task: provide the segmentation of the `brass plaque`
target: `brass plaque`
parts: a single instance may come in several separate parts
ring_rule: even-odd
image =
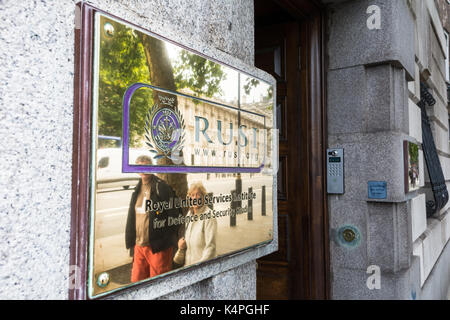
[[[207,261],[272,241],[273,237],[273,188],[276,162],[276,133],[273,129],[274,121],[274,91],[272,86],[262,80],[195,53],[161,37],[101,13],[96,12],[94,41],[92,139],[89,263],[89,298],[97,297],[187,268],[194,267]]]
[[[416,144],[408,141],[404,141],[405,170],[405,191],[410,192],[416,190],[420,188],[419,153],[419,146]]]

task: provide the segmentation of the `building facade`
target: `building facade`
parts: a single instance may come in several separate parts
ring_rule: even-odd
[[[331,6],[329,23],[328,124],[329,145],[344,147],[346,152],[346,193],[341,197],[329,197],[330,229],[335,235],[343,225],[355,226],[361,236],[361,242],[350,248],[337,239],[331,246],[333,285],[333,298],[441,299],[446,297],[449,280],[449,236],[448,203],[427,218],[427,201],[434,201],[432,186],[428,173],[429,167],[440,163],[424,162],[423,151],[431,141],[423,136],[421,111],[418,106],[423,95],[420,85],[428,87],[437,102],[433,105],[424,107],[429,118],[434,141],[444,176],[447,181],[448,142],[446,66],[445,62],[448,50],[438,9],[434,1],[350,1]],[[406,140],[419,145],[419,189],[412,192],[405,192],[402,142]],[[359,14],[374,4],[380,7],[381,23],[379,29],[357,28],[370,14],[364,17]],[[387,197],[381,200],[369,199],[367,183],[371,181],[387,181]],[[382,282],[380,289],[368,290],[364,281],[372,271],[367,268],[374,265],[380,268]]]
[[[90,0],[82,2],[156,33],[212,58],[276,84],[276,93],[279,166],[274,185],[278,199],[274,204],[274,240],[270,243],[115,293],[112,299],[446,299],[450,284],[450,223],[448,195],[450,167],[450,145],[448,97],[449,69],[449,5],[447,1],[419,0],[308,0],[286,1],[265,0],[125,1]],[[2,118],[0,228],[0,299],[63,299],[86,298],[79,288],[73,288],[73,278],[83,261],[74,261],[70,251],[77,245],[72,236],[77,225],[73,195],[78,183],[73,166],[78,146],[74,137],[78,131],[74,117],[76,33],[82,27],[76,1],[7,1],[0,1],[0,42],[3,48],[0,54],[0,102]],[[343,149],[343,193],[327,194],[327,149]],[[209,110],[202,104],[191,104],[188,108],[211,113],[212,119],[227,122],[227,114]],[[250,119],[244,119],[249,127],[257,125]]]

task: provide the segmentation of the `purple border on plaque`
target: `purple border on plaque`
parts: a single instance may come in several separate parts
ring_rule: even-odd
[[[129,114],[130,102],[133,95],[137,90],[143,87],[166,93],[172,94],[198,100],[209,104],[213,104],[260,116],[263,117],[265,123],[265,116],[254,112],[243,110],[219,103],[210,101],[203,99],[164,89],[147,84],[141,83],[135,83],[126,90],[123,100],[123,114],[122,139],[123,143],[122,150],[122,172],[125,173],[202,173],[259,173],[264,166],[264,162],[258,167],[249,168],[243,167],[219,167],[197,166],[154,166],[132,165],[129,164]]]

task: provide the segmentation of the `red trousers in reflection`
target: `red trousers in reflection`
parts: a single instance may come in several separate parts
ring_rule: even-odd
[[[135,245],[134,252],[134,256],[131,275],[131,282],[136,282],[170,271],[172,267],[173,248],[171,247],[165,250],[156,253],[152,253],[150,246],[141,246]]]

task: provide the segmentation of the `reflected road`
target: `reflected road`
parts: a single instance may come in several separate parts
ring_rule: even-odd
[[[122,188],[112,189],[102,189],[97,192],[96,202],[95,233],[94,264],[95,272],[100,272],[130,263],[131,259],[125,247],[125,235],[124,235],[129,204],[134,187],[131,187],[128,191]],[[271,199],[272,187],[267,177],[255,177],[249,178],[244,176],[242,180],[242,191],[247,192],[250,186],[256,194],[256,200],[253,201],[253,215],[260,215],[261,209],[261,194],[262,186],[266,184],[266,198],[268,202],[266,207],[271,216]],[[189,184],[198,181],[202,181],[208,192],[212,191],[216,194],[229,194],[235,187],[235,177],[216,179],[212,173],[210,180],[200,179],[191,174],[188,179]],[[215,204],[214,209],[221,210],[228,208],[231,203]],[[227,227],[229,219],[229,217],[219,218],[219,226]],[[241,205],[246,206],[248,201],[244,200]]]

